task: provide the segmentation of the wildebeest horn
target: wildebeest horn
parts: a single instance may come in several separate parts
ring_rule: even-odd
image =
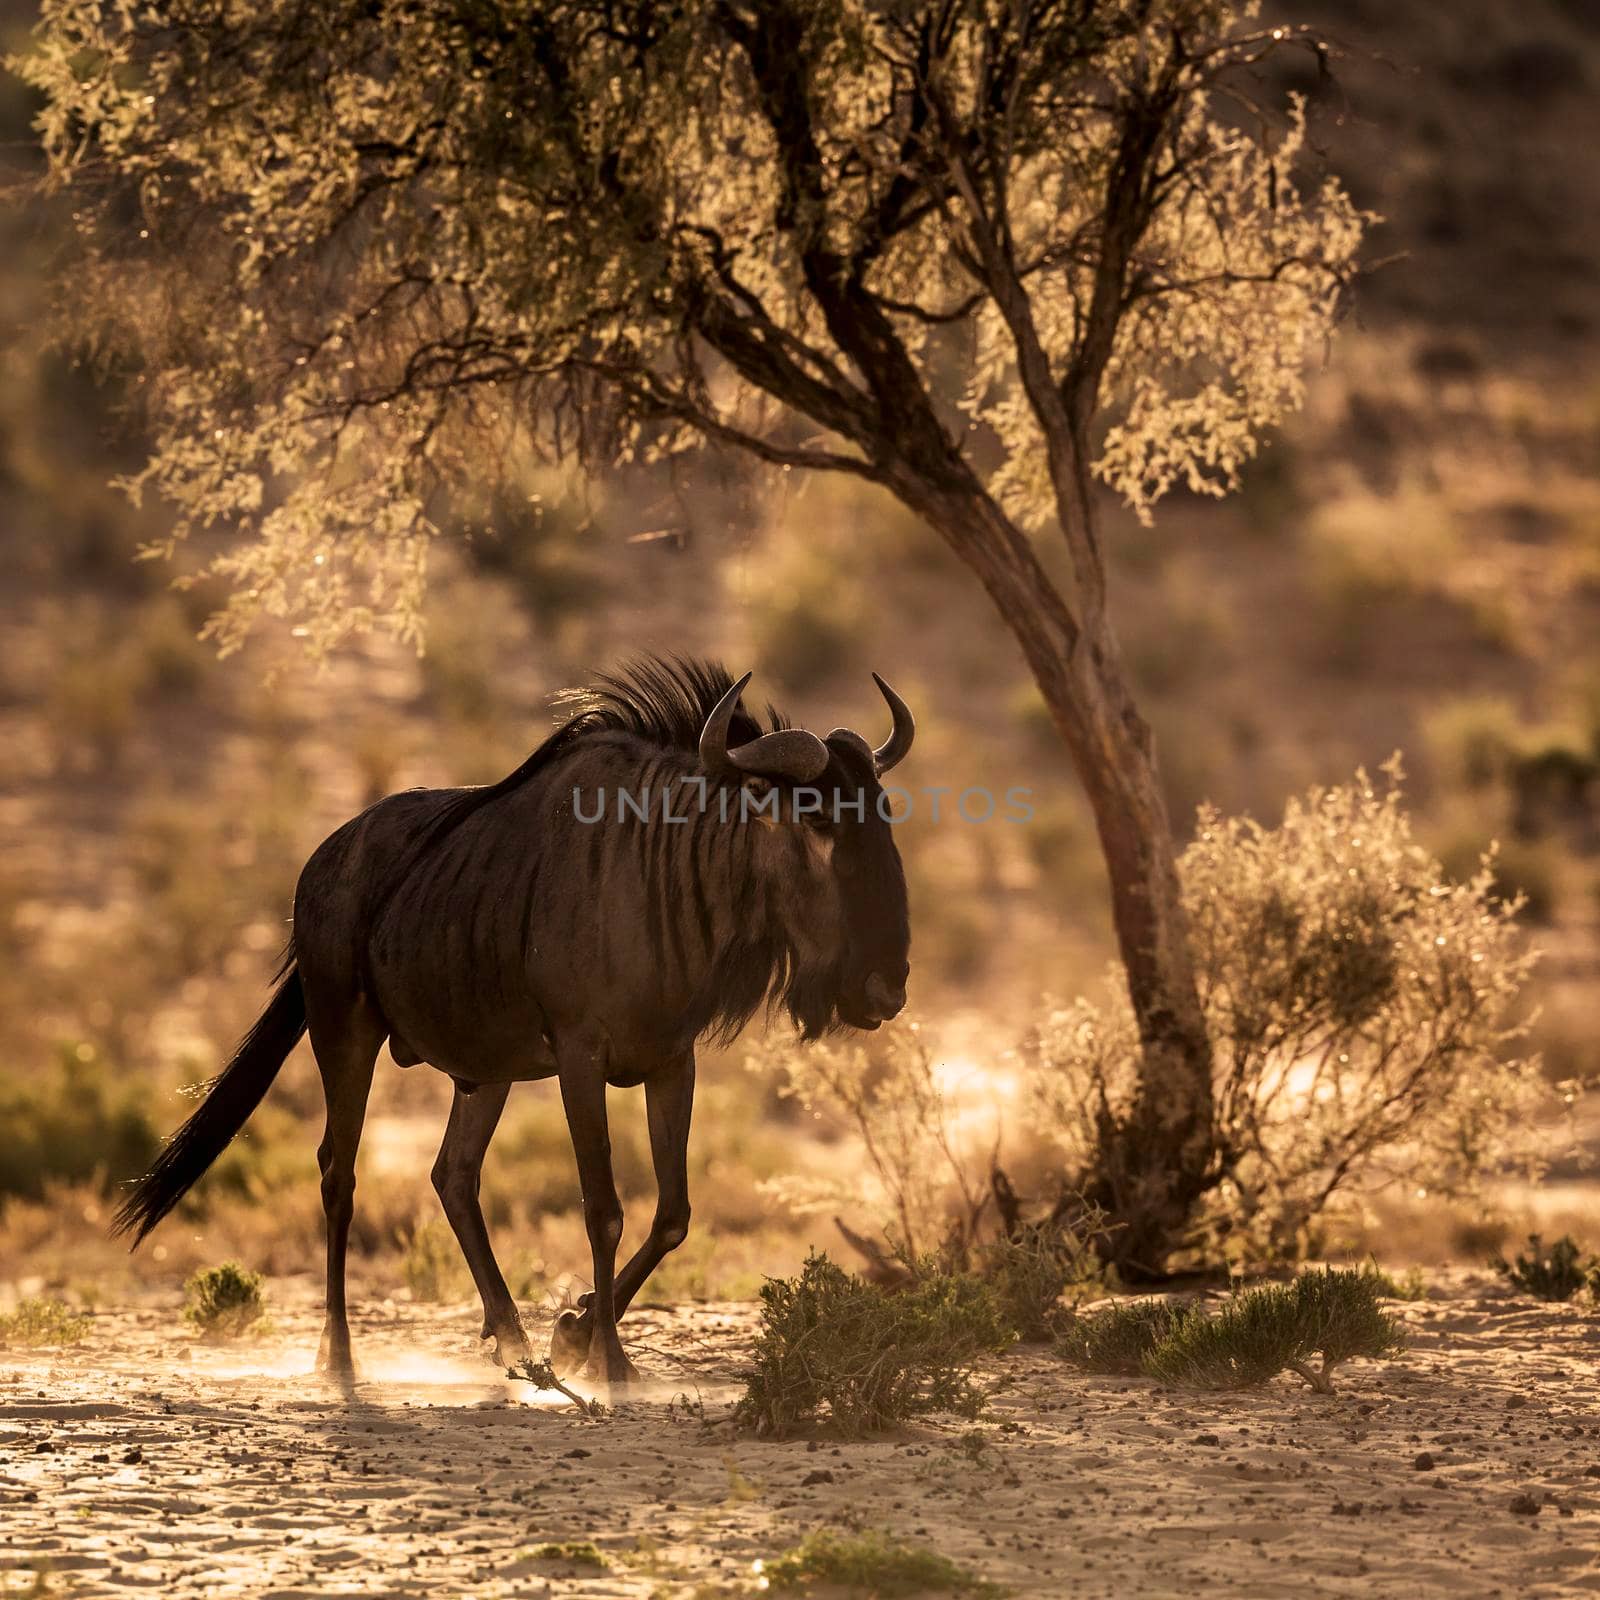
[[[732,749],[728,748],[728,733],[737,703],[752,674],[748,672],[731,685],[706,720],[699,741],[699,757],[709,772],[736,771],[803,782],[814,781],[826,768],[830,757],[822,741],[806,730],[786,729],[771,732]]]
[[[880,776],[888,772],[908,754],[912,746],[915,732],[914,719],[908,706],[879,674],[873,671],[872,676],[892,713],[892,729],[888,740],[873,752],[874,767]]]

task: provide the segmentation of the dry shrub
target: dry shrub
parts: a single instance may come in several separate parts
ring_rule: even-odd
[[[975,1416],[985,1395],[973,1377],[977,1363],[1006,1349],[1014,1338],[988,1286],[973,1275],[925,1270],[904,1288],[890,1291],[851,1275],[823,1255],[812,1252],[797,1278],[767,1281],[761,1292],[762,1316],[753,1365],[735,1415],[758,1433],[781,1437],[798,1427],[821,1424],[846,1437],[878,1432],[919,1415],[947,1410]]]
[[[1206,1259],[1269,1260],[1308,1254],[1316,1221],[1335,1198],[1388,1175],[1444,1194],[1468,1192],[1485,1173],[1512,1165],[1535,1166],[1535,1118],[1557,1102],[1533,1060],[1513,1058],[1507,1049],[1526,1031],[1514,1018],[1515,1002],[1534,961],[1513,920],[1516,907],[1497,900],[1488,863],[1464,884],[1447,882],[1437,862],[1415,843],[1401,803],[1397,765],[1382,793],[1360,773],[1352,785],[1316,790],[1290,803],[1277,829],[1202,808],[1197,838],[1183,854],[1182,875],[1199,985],[1214,1052],[1213,1165],[1190,1242]],[[1074,1173],[1091,1177],[1102,1128],[1129,1117],[1139,1080],[1138,1034],[1122,987],[1115,984],[1105,1005],[1083,1001],[1052,1011],[1028,1040],[1027,1054],[1042,1119]]]
[[[863,1163],[839,1181],[775,1178],[762,1187],[798,1211],[821,1211],[840,1206],[862,1207],[880,1224],[891,1254],[906,1263],[935,1254],[963,1262],[975,1239],[988,1194],[979,1166],[957,1137],[948,1101],[938,1081],[935,1057],[919,1024],[912,1022],[875,1036],[871,1045],[849,1038],[823,1039],[802,1047],[792,1040],[773,1039],[755,1047],[751,1065],[771,1073],[779,1095],[800,1105],[806,1112],[821,1111],[849,1130],[861,1147]]]
[[[991,1287],[1006,1325],[1025,1343],[1046,1343],[1057,1337],[1071,1314],[1063,1299],[1105,1289],[1105,1273],[1093,1245],[1099,1214],[1094,1213],[1094,1221],[1081,1219],[1074,1225],[1044,1221],[1024,1225],[1012,1234],[999,1236],[980,1245],[972,1254],[972,1269]]]
[[[104,1191],[144,1170],[160,1149],[160,1136],[148,1112],[148,1095],[86,1043],[59,1046],[52,1062],[0,1086],[0,1204],[8,1195],[41,1199],[53,1183],[93,1181]]]
[[[931,1275],[975,1276],[990,1287],[1005,1326],[1025,1342],[1049,1342],[1060,1330],[1063,1297],[1106,1285],[1093,1242],[1106,1222],[1101,1210],[1076,1195],[1065,1195],[1048,1217],[1022,1219],[1008,1183],[995,1167],[999,1144],[989,1154],[991,1181],[985,1183],[973,1141],[957,1132],[955,1112],[940,1083],[937,1059],[920,1024],[913,1022],[863,1042],[829,1039],[806,1046],[767,1042],[756,1059],[772,1069],[780,1096],[797,1101],[808,1112],[822,1111],[848,1130],[862,1156],[845,1177],[831,1180],[776,1178],[761,1186],[798,1210],[866,1209],[881,1237],[863,1237],[838,1221],[846,1241],[866,1258],[869,1277],[881,1286],[901,1287]],[[990,1182],[1004,1189],[1011,1207],[997,1222],[989,1219]]]

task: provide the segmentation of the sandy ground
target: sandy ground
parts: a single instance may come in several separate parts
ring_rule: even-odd
[[[1401,1363],[1350,1368],[1341,1395],[1313,1398],[1288,1379],[1252,1396],[1192,1397],[1125,1380],[1083,1379],[1042,1353],[1021,1352],[1003,1363],[1012,1380],[973,1444],[969,1424],[951,1418],[872,1443],[738,1438],[724,1420],[755,1320],[751,1306],[642,1310],[629,1317],[631,1353],[653,1380],[646,1394],[595,1420],[504,1380],[477,1359],[469,1310],[367,1304],[354,1324],[366,1380],[349,1399],[311,1375],[317,1321],[308,1285],[277,1286],[277,1335],[261,1344],[208,1349],[180,1329],[173,1299],[97,1315],[90,1341],[70,1352],[0,1352],[0,1594],[507,1597],[756,1594],[755,1564],[820,1524],[879,1528],[945,1553],[1017,1596],[1544,1595],[1600,1592],[1600,1318],[1506,1296],[1478,1277],[1458,1276],[1440,1299],[1404,1308],[1415,1342]],[[534,1545],[591,1539],[606,1556],[603,1568],[533,1558]]]

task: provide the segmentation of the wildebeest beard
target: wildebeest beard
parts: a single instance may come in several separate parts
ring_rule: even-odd
[[[843,960],[806,963],[787,941],[776,935],[753,940],[737,940],[722,952],[691,1008],[689,1024],[692,1033],[722,1044],[730,1043],[757,1010],[765,1006],[769,1016],[785,1011],[807,1042],[847,1026],[837,1011],[843,988]]]

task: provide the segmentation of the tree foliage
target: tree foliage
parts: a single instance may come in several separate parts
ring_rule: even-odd
[[[1255,0],[526,0],[261,0],[245,8],[219,0],[46,0],[35,48],[15,65],[47,98],[41,124],[55,182],[70,186],[87,250],[73,271],[74,319],[110,352],[134,352],[157,443],[137,486],[160,489],[178,508],[173,541],[212,527],[244,532],[211,558],[236,589],[214,632],[231,647],[263,613],[294,617],[319,648],[356,626],[415,631],[429,544],[448,487],[516,449],[575,450],[594,465],[663,455],[706,441],[740,446],[781,467],[843,470],[882,484],[925,512],[954,488],[1016,526],[1077,520],[1091,469],[1143,514],[1174,485],[1222,493],[1268,428],[1299,400],[1303,360],[1327,338],[1365,219],[1307,157],[1304,105],[1273,106],[1256,70],[1277,50],[1323,48],[1297,29],[1262,27]],[[1081,603],[1097,609],[1103,580],[1092,540],[1074,540]]]

